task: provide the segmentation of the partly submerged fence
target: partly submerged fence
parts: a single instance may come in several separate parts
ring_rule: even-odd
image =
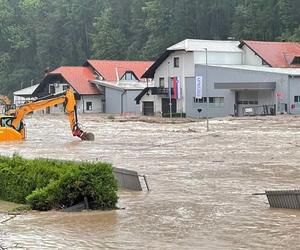
[[[300,209],[300,190],[283,190],[279,191],[267,191],[265,192],[269,202],[270,206],[270,207],[279,208],[299,209]]]
[[[243,107],[242,110],[244,116],[249,116],[266,115],[276,115],[276,105],[262,105],[260,106],[255,106]]]
[[[265,193],[256,193],[253,195],[266,195],[269,203],[270,207],[275,208],[281,208],[296,209],[300,209],[300,190],[278,190],[276,191],[265,191]]]

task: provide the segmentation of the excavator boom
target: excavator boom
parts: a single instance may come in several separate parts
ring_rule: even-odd
[[[0,130],[0,141],[13,139],[12,140],[16,139],[16,133],[20,135],[20,139],[25,139],[25,132],[23,124],[23,119],[25,116],[33,111],[42,109],[56,105],[61,104],[65,104],[65,110],[68,116],[69,121],[71,129],[73,136],[79,137],[82,140],[94,140],[94,134],[85,132],[79,128],[77,116],[76,106],[76,102],[74,94],[70,88],[61,96],[53,97],[47,99],[39,100],[25,104],[16,109],[15,116],[13,117],[1,117],[0,121],[1,125]],[[16,131],[10,131],[14,129]]]

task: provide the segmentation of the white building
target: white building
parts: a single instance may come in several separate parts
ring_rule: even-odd
[[[293,68],[300,67],[300,47],[298,43],[242,41],[191,40],[187,39],[167,49],[147,71],[143,76],[145,78],[154,78],[155,87],[145,89],[136,99],[137,103],[141,103],[141,113],[145,115],[170,113],[170,105],[173,113],[182,113],[192,116],[200,115],[195,110],[205,110],[207,106],[202,103],[209,102],[209,106],[213,109],[210,113],[214,116],[234,115],[238,113],[238,109],[242,110],[248,105],[252,106],[257,105],[266,106],[275,105],[275,91],[287,88],[275,86],[285,85],[286,77],[282,77],[282,82],[275,73],[268,74],[257,70],[274,67],[279,68]],[[204,99],[195,97],[196,88],[195,84],[197,75],[201,78],[201,90]],[[223,89],[225,85],[220,85],[220,83],[236,83],[235,85],[231,85],[227,88]],[[259,96],[266,96],[259,102],[258,100]],[[169,87],[172,91],[171,99],[169,93]],[[255,67],[255,70],[250,70],[249,67]],[[284,104],[292,103],[291,99]],[[242,69],[246,65],[249,69]],[[216,75],[221,71],[223,75]],[[200,114],[205,116],[205,111]],[[174,95],[180,93],[179,97]],[[221,66],[226,68],[220,69]],[[264,89],[260,89],[262,85]]]
[[[141,112],[145,115],[145,106],[148,110],[152,102],[153,104],[154,114],[169,113],[169,102],[167,93],[167,89],[172,80],[173,77],[178,77],[181,84],[181,93],[185,93],[185,84],[186,78],[195,77],[195,64],[205,64],[207,59],[208,64],[216,64],[231,65],[242,64],[243,60],[243,50],[237,46],[239,46],[239,41],[226,41],[204,40],[193,40],[187,39],[167,49],[155,63],[150,68],[143,76],[145,78],[153,78],[157,89],[153,90],[158,94],[150,95],[144,95],[142,98]],[[186,105],[183,96],[183,98],[176,100],[173,99],[173,111],[180,113],[186,113]]]
[[[147,61],[127,61],[105,60],[87,60],[84,65],[75,67],[71,66],[66,66],[60,67],[53,71],[47,74],[33,94],[38,97],[42,97],[61,92],[65,90],[69,85],[74,90],[77,101],[78,112],[83,113],[116,113],[135,112],[139,110],[134,101],[136,94],[132,90],[139,91],[147,86],[147,82],[142,80],[141,77],[147,69],[151,66],[153,62]],[[63,105],[57,105],[46,110],[47,113],[59,112],[63,112]],[[127,99],[128,101],[126,105],[124,104],[120,110],[119,101]],[[117,94],[114,93],[117,88],[122,93],[116,101]],[[124,88],[117,85],[124,83],[131,86]],[[127,111],[128,103],[134,103],[136,107],[130,107]],[[96,83],[102,83],[101,88],[99,84],[92,83],[92,81],[96,81]],[[123,89],[127,93],[123,95]],[[137,84],[139,88],[135,88]]]
[[[128,115],[135,114],[133,115],[139,114],[140,109],[139,105],[136,104],[135,99],[138,94],[144,89],[146,85],[144,81],[132,81],[124,80],[117,82],[109,82],[101,80],[93,80],[92,83],[103,93],[104,103],[105,104],[104,108],[104,112],[111,114],[124,114]],[[153,84],[151,82],[147,84]],[[148,85],[151,86],[153,85]]]
[[[32,86],[13,92],[14,100],[14,104],[17,106],[19,106],[23,104],[28,101],[34,100],[33,94],[36,89],[39,85],[40,84],[37,84]]]

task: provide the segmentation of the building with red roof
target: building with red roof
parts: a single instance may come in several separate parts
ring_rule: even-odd
[[[102,93],[94,86],[94,85],[90,83],[90,81],[95,79],[95,77],[91,71],[86,67],[76,67],[64,66],[56,69],[49,74],[48,73],[48,77],[54,75],[58,75],[64,79],[68,84],[72,85],[73,88],[78,94],[83,95],[97,95]]]
[[[62,66],[47,74],[43,80],[34,92],[33,95],[38,97],[42,97],[62,92],[66,90],[68,86],[71,86],[75,94],[77,101],[77,107],[79,112],[84,112],[95,113],[102,112],[102,104],[101,91],[94,85],[89,82],[95,79],[94,75],[89,68],[81,66]],[[46,113],[50,113],[63,112],[64,110],[63,105],[60,105],[46,109]]]
[[[152,61],[128,61],[106,60],[88,60],[84,65],[91,70],[96,78],[95,80],[91,81],[103,94],[104,105],[103,110],[106,113],[118,114],[131,113],[139,113],[139,105],[136,104],[135,97],[140,94],[141,91],[150,84],[148,80],[141,76],[150,68],[153,63]]]
[[[243,49],[244,53],[244,64],[247,65],[261,66],[262,65],[277,68],[300,68],[300,44],[295,42],[276,42],[256,41],[252,41],[244,40],[240,42],[239,48]]]
[[[83,66],[62,66],[46,74],[44,79],[34,92],[33,95],[37,97],[43,97],[52,94],[62,92],[69,86],[71,86],[76,95],[78,111],[84,113],[97,113],[104,112],[107,110],[115,110],[119,113],[135,111],[135,106],[130,110],[126,110],[126,107],[133,106],[127,103],[121,106],[118,104],[125,96],[127,102],[131,98],[133,103],[136,95],[132,97],[132,94],[124,93],[128,91],[140,91],[148,84],[141,78],[145,71],[151,66],[153,62],[141,61],[127,61],[105,60],[87,60]],[[63,112],[63,107],[61,106],[52,107],[46,111],[50,112]],[[118,94],[114,93],[110,96],[107,95],[112,91],[105,91],[111,87],[114,87],[113,90],[118,90]],[[109,107],[111,106],[119,106],[117,107]]]
[[[135,80],[140,81],[142,80],[142,76],[151,66],[155,62],[149,61],[129,61],[107,60],[87,60],[84,65],[89,67],[97,74],[99,79],[104,80],[110,82],[117,82],[123,80]]]

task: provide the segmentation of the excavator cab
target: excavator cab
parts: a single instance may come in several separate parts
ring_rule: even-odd
[[[4,106],[6,107],[5,108],[4,110],[6,115],[10,116],[14,116],[16,111],[16,105],[14,104],[8,104]]]
[[[14,128],[12,124],[14,117],[15,116],[2,116],[0,119],[1,128],[2,127],[12,127],[18,131],[20,132],[22,128],[23,129],[24,128],[24,124],[22,120],[16,128]]]
[[[23,122],[24,121],[20,121],[16,127],[14,126],[13,125],[14,116],[0,116],[0,141],[4,141],[21,140],[25,139],[25,126]]]

